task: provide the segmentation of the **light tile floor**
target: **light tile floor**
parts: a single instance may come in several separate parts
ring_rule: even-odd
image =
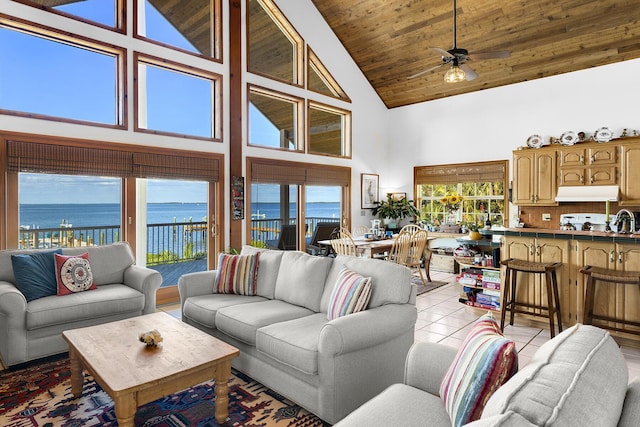
[[[430,275],[432,280],[449,282],[450,283],[434,290],[418,296],[416,303],[418,311],[418,318],[416,323],[415,340],[419,341],[438,342],[459,348],[471,325],[482,313],[478,310],[469,308],[458,302],[459,294],[459,286],[455,281],[455,275],[446,273],[432,271]],[[519,363],[521,367],[527,364],[532,356],[540,346],[550,339],[549,330],[525,321],[519,321],[517,315],[514,324],[505,326],[504,335],[514,340],[518,351]],[[630,380],[640,375],[640,348],[621,346],[621,350],[627,362]],[[172,304],[158,307],[158,309],[166,312],[179,319],[181,318],[180,304]]]

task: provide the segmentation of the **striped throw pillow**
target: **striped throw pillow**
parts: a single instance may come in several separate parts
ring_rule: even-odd
[[[330,298],[327,315],[327,319],[332,320],[350,314],[365,310],[368,304],[371,294],[371,278],[363,276],[343,266],[337,277],[335,285]]]
[[[217,293],[226,294],[251,295],[256,295],[257,289],[257,278],[259,262],[259,252],[251,255],[242,255],[220,254],[218,264],[218,268],[216,274],[214,289]]]
[[[440,386],[440,394],[452,422],[452,426],[460,426],[479,419],[486,404],[491,395],[515,373],[518,369],[515,343],[502,335],[498,324],[490,312],[476,321],[465,339],[454,360],[445,375]]]

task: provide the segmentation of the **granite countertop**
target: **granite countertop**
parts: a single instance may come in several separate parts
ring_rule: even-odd
[[[640,243],[640,233],[632,234],[621,234],[613,232],[595,231],[577,231],[536,228],[500,228],[502,229],[493,230],[495,234],[510,236],[537,237],[546,238],[554,238],[572,240],[582,240],[605,241],[628,243]]]

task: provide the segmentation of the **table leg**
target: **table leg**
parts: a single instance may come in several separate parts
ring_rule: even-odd
[[[124,395],[118,396],[114,399],[114,407],[117,420],[119,427],[134,427],[134,421],[135,415],[137,408],[137,400],[134,394],[128,394]]]
[[[215,407],[216,421],[220,424],[224,424],[228,417],[229,391],[228,383],[231,375],[231,364],[230,360],[225,362],[222,362],[217,366],[215,374]]]
[[[82,395],[83,387],[83,366],[81,361],[78,356],[77,352],[72,348],[70,348],[69,351],[70,368],[71,380],[71,388],[72,394],[74,398],[78,398]]]

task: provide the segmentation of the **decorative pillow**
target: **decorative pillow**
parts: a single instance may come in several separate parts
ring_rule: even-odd
[[[93,280],[93,276],[89,260],[89,253],[84,253],[77,256],[68,256],[55,254],[55,258],[57,286],[57,295],[66,295],[87,290],[93,290],[97,288]]]
[[[54,254],[60,254],[62,250],[58,250],[33,253],[29,254],[19,254],[11,255],[11,259],[16,286],[26,298],[27,302],[47,296],[56,295],[57,287],[55,268]]]
[[[336,283],[330,297],[327,315],[327,319],[332,320],[350,314],[365,310],[368,304],[371,294],[371,278],[363,276],[343,266],[337,276]]]
[[[511,340],[504,338],[496,321],[490,312],[477,320],[472,327],[442,381],[440,387],[440,394],[452,422],[453,426],[460,426],[471,422],[480,418],[485,405],[491,395],[514,374],[518,369],[515,343]]]
[[[223,294],[256,295],[259,260],[260,252],[250,255],[240,255],[220,254],[218,262],[218,267],[215,280],[214,289],[217,293]]]

